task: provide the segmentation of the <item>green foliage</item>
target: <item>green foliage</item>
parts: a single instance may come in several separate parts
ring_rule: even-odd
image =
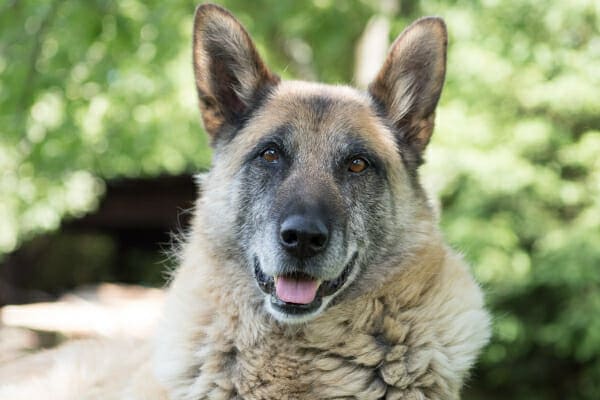
[[[600,44],[599,40],[600,8],[597,2],[538,2],[526,0],[511,2],[488,2],[432,6],[447,17],[451,34],[448,84],[437,122],[438,126],[426,172],[439,186],[443,207],[443,225],[448,236],[473,261],[476,274],[486,289],[495,314],[494,341],[484,354],[479,384],[490,392],[503,393],[499,398],[548,399],[591,399],[600,397],[600,182]]]
[[[1,21],[3,32],[0,47],[0,69],[2,76],[0,103],[0,124],[2,131],[0,146],[0,190],[3,194],[0,204],[0,217],[4,222],[0,230],[0,251],[13,249],[18,239],[40,229],[56,228],[61,217],[86,211],[93,207],[103,188],[100,178],[180,172],[184,169],[207,165],[210,157],[205,138],[199,126],[189,68],[189,37],[193,7],[189,5],[172,8],[162,1],[153,5],[130,1],[111,2],[107,1],[80,2],[72,1],[29,1],[9,3],[3,7]]]
[[[389,17],[395,35],[413,18],[432,13],[446,18],[450,34],[448,80],[437,117],[437,129],[422,172],[427,185],[441,198],[443,227],[450,241],[464,252],[485,289],[495,316],[493,342],[487,349],[465,397],[472,399],[596,399],[600,397],[600,18],[600,3],[593,0],[562,1],[519,0],[508,2],[495,0],[455,1],[425,0],[401,3]],[[211,154],[199,123],[191,70],[190,37],[194,2],[125,0],[63,1],[11,0],[0,6],[0,242],[0,253],[12,250],[19,241],[37,231],[55,228],[61,218],[91,210],[101,193],[103,178],[174,173],[208,167]],[[352,79],[354,47],[367,22],[385,2],[372,0],[254,1],[231,0],[222,2],[245,23],[269,64],[282,76],[344,83]]]

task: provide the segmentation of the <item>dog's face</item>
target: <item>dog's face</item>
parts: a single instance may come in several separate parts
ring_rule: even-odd
[[[372,110],[369,99],[349,89],[299,83],[280,83],[239,133],[239,140],[232,140],[232,149],[243,148],[245,152],[240,168],[241,191],[239,215],[243,229],[238,242],[247,244],[246,257],[253,267],[256,279],[266,296],[266,307],[281,320],[302,320],[320,313],[336,295],[356,279],[374,244],[383,244],[382,232],[387,231],[393,195],[389,181],[398,173],[393,166],[401,162],[394,140]]]
[[[418,235],[418,219],[427,205],[417,179],[417,169],[433,128],[433,116],[444,79],[446,39],[445,27],[439,19],[429,18],[416,21],[396,40],[384,65],[366,94],[350,88],[299,82],[282,82],[265,67],[245,30],[228,12],[217,6],[205,5],[197,9],[194,33],[194,61],[196,81],[205,128],[213,140],[215,159],[208,189],[220,193],[217,207],[212,207],[209,192],[205,212],[227,214],[210,219],[220,232],[215,239],[227,244],[230,253],[238,256],[257,284],[268,311],[281,322],[305,322],[323,312],[335,297],[339,302],[352,294],[359,294],[385,279],[391,261],[401,257]]]

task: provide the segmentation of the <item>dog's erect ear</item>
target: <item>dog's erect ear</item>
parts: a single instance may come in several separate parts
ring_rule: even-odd
[[[445,24],[442,19],[433,17],[426,17],[418,20],[405,29],[393,44],[385,62],[374,81],[369,85],[369,92],[384,108],[388,118],[392,122],[400,141],[408,144],[421,153],[428,143],[433,130],[435,109],[440,96],[444,81],[446,65],[447,34]]]
[[[243,27],[227,10],[212,4],[203,4],[196,9],[194,25],[193,58],[195,77],[201,111],[205,129],[214,141],[224,129],[240,123],[263,92],[279,82],[279,78],[269,71],[261,59],[249,35]]]

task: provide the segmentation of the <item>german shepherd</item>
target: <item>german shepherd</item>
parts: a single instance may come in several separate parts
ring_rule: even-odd
[[[349,87],[295,81],[283,82],[265,66],[246,30],[227,10],[207,3],[196,10],[193,37],[193,63],[202,119],[214,149],[213,168],[203,178],[192,227],[181,251],[181,264],[172,280],[163,319],[152,347],[152,367],[140,369],[126,391],[128,398],[209,399],[458,399],[463,381],[489,335],[489,321],[479,286],[473,280],[464,261],[446,245],[417,173],[434,127],[434,115],[445,77],[447,34],[443,20],[431,17],[418,19],[396,39],[383,66],[365,93]]]

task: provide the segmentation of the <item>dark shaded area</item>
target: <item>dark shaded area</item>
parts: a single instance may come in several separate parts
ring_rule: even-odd
[[[0,305],[15,304],[51,299],[65,291],[79,285],[103,281],[112,281],[157,286],[164,284],[164,272],[168,267],[168,253],[173,234],[186,228],[196,194],[196,188],[191,175],[146,178],[122,179],[106,182],[106,192],[97,211],[80,218],[65,221],[57,232],[36,237],[25,243],[16,251],[6,257],[0,267]]]

